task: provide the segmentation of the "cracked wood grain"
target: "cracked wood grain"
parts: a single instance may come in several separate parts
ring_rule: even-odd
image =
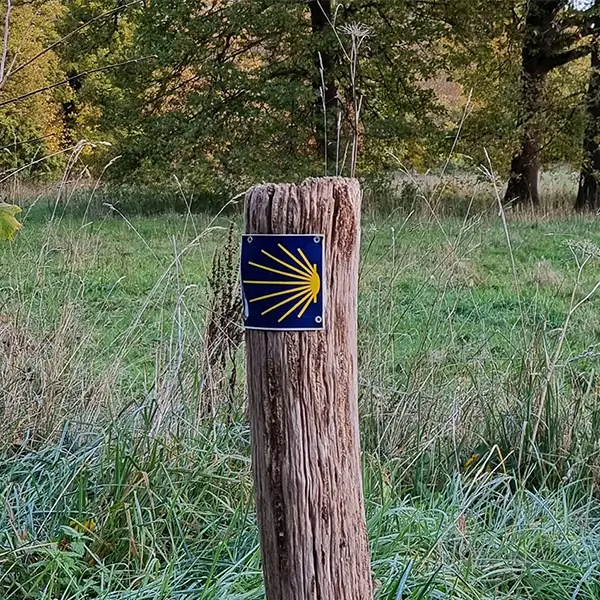
[[[301,184],[261,185],[249,190],[245,200],[246,233],[270,233],[325,234],[326,331],[298,332],[246,331],[247,374],[252,438],[252,460],[267,600],[367,600],[372,598],[372,583],[362,488],[358,410],[357,357],[357,309],[361,191],[357,180],[336,178],[308,179]]]

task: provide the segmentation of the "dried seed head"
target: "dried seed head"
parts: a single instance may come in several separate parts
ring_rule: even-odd
[[[587,260],[594,259],[592,260],[600,259],[600,248],[590,240],[567,240],[563,243],[568,246],[571,251],[582,258]]]
[[[370,33],[370,28],[362,23],[350,23],[352,24],[345,25],[340,28],[343,33],[347,35],[356,40],[360,40],[361,41],[369,37]]]

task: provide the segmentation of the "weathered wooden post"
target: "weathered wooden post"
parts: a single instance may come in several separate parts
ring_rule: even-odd
[[[337,178],[309,179],[299,185],[262,185],[249,190],[245,202],[246,232],[242,244],[242,282],[247,330],[246,341],[249,405],[252,430],[252,458],[267,600],[369,600],[372,596],[372,583],[362,488],[358,412],[357,366],[357,300],[361,191],[357,180]]]

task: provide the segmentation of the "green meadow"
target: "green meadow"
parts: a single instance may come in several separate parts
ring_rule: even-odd
[[[34,208],[24,214],[24,228],[13,243],[0,245],[0,500],[0,597],[4,599],[112,599],[251,600],[264,598],[249,460],[250,441],[245,408],[243,346],[237,285],[238,240],[243,227],[239,216],[178,215],[128,216],[106,209],[89,215]],[[595,289],[600,279],[600,231],[594,218],[469,217],[424,218],[399,213],[363,219],[359,309],[360,397],[364,484],[377,599],[599,599],[598,549],[600,542],[600,300]]]

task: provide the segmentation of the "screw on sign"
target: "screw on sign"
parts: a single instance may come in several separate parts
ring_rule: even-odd
[[[241,276],[245,326],[250,329],[292,331],[322,330],[324,326],[324,302],[325,294],[324,283],[324,240],[322,235],[296,235],[257,234],[243,236],[241,266]]]
[[[371,600],[373,590],[363,502],[358,411],[357,309],[361,189],[355,179],[321,178],[308,180],[300,184],[263,185],[250,189],[245,198],[246,235],[242,238],[241,275],[244,310],[249,411],[252,436],[252,464],[266,596],[267,600]]]

